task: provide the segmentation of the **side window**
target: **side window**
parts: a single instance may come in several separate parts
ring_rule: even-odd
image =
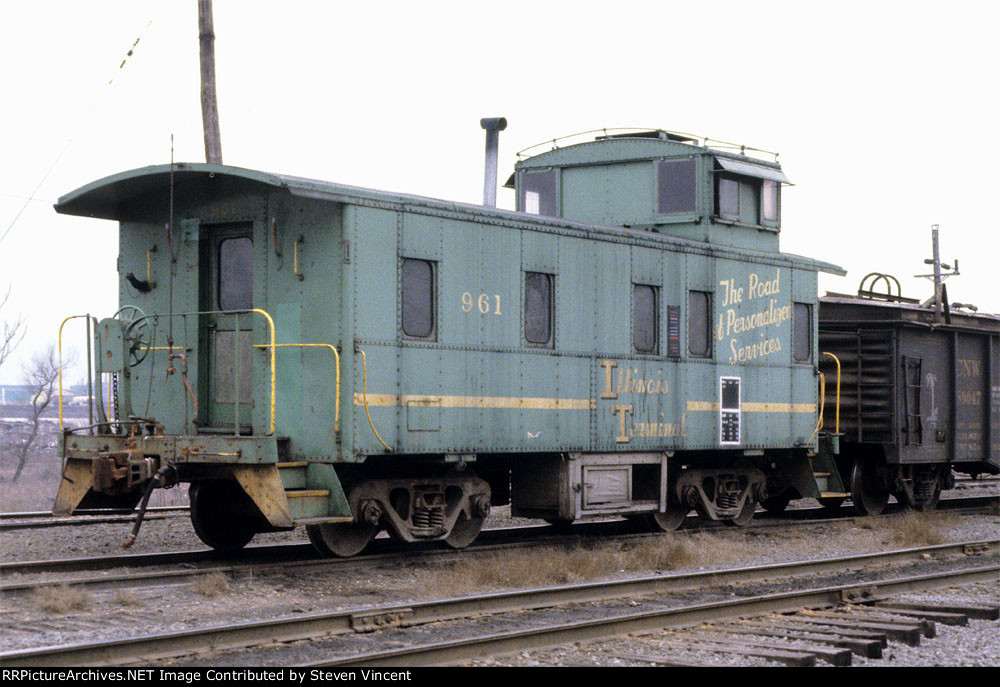
[[[252,239],[248,237],[225,238],[218,244],[218,306],[220,310],[245,310],[253,308],[253,248]]]
[[[402,325],[404,336],[416,338],[433,339],[435,335],[435,272],[433,263],[425,260],[404,258],[402,264]]]
[[[779,221],[779,202],[780,184],[776,181],[766,179],[762,181],[761,192],[761,224],[777,224]]]
[[[812,357],[812,321],[811,305],[803,303],[794,303],[793,316],[793,357],[795,362],[810,362]]]
[[[522,174],[520,182],[520,205],[521,211],[531,214],[547,216],[558,216],[558,211],[556,199],[556,169],[551,169],[542,171],[529,171]]]
[[[688,302],[688,336],[689,352],[692,356],[707,357],[711,355],[711,340],[710,336],[711,316],[711,296],[708,292],[690,291]]]
[[[667,160],[657,162],[657,214],[671,214],[696,211],[696,163],[694,157],[680,160]]]
[[[719,177],[717,183],[717,214],[722,217],[730,219],[739,219],[740,215],[740,182],[736,179],[724,177]]]
[[[526,271],[525,276],[524,305],[524,325],[525,339],[531,345],[552,347],[553,341],[552,331],[553,317],[552,294],[553,276],[546,274]]]
[[[658,352],[658,335],[657,296],[655,288],[647,285],[633,284],[633,342],[635,351],[641,353],[654,354]]]

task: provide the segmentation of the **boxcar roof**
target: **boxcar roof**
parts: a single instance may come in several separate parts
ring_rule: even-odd
[[[852,322],[856,321],[926,325],[936,327],[961,326],[1000,332],[1000,314],[959,310],[951,310],[949,314],[952,320],[950,324],[936,321],[934,307],[917,304],[878,300],[842,294],[828,293],[819,300],[824,307],[822,319],[829,321],[837,321]]]
[[[175,198],[189,194],[221,194],[269,189],[286,191],[294,196],[392,209],[422,210],[454,215],[458,218],[509,226],[546,228],[551,231],[567,230],[586,233],[589,238],[600,240],[627,240],[662,246],[666,244],[687,251],[705,253],[738,260],[785,263],[793,266],[841,275],[847,273],[838,266],[810,258],[788,254],[724,247],[637,229],[591,224],[556,218],[539,216],[477,205],[384,191],[229,166],[200,163],[178,163],[151,166],[118,173],[90,183],[61,197],[54,206],[58,213],[122,221],[130,220],[128,208],[157,206],[168,207],[172,175]]]

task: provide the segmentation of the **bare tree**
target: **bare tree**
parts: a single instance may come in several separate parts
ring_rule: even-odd
[[[31,402],[30,430],[28,436],[18,450],[17,465],[11,481],[16,482],[19,478],[27,462],[30,450],[38,436],[41,420],[41,415],[54,399],[56,383],[59,377],[59,365],[55,346],[50,344],[48,348],[35,354],[25,369],[25,383],[30,386]]]
[[[0,337],[0,367],[5,361],[20,343],[26,332],[25,321],[23,315],[19,315],[12,323],[5,320],[3,322],[3,331]],[[0,301],[0,311],[1,313],[9,298],[11,287],[8,287],[6,294]]]

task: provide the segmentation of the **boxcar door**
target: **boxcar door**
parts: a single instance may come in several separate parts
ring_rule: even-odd
[[[203,318],[208,355],[207,396],[207,425],[211,428],[227,429],[235,433],[238,423],[240,433],[251,433],[253,400],[252,367],[252,333],[255,315],[249,311],[254,308],[253,225],[249,222],[209,226],[205,245],[210,278],[201,281],[209,292],[202,294],[203,310],[213,311]]]

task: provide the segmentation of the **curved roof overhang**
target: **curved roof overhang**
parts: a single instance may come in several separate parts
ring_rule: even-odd
[[[162,207],[165,211],[169,207],[171,186],[175,194],[215,195],[269,187],[287,188],[287,180],[279,176],[241,168],[210,164],[178,163],[145,167],[120,173],[92,182],[61,197],[54,206],[57,213],[114,220],[127,220],[135,208]]]

